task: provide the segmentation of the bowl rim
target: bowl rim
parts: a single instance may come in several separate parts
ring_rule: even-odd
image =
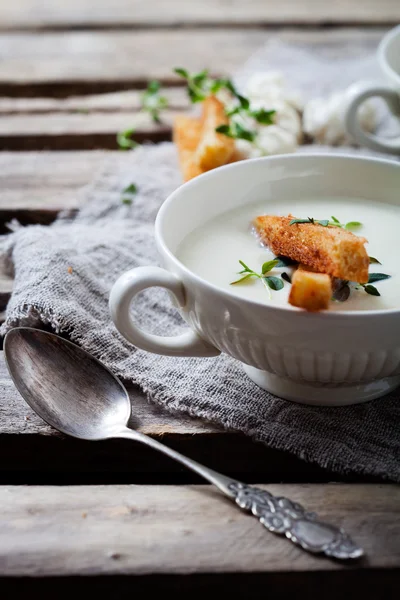
[[[249,162],[265,162],[290,161],[299,159],[334,160],[349,160],[353,162],[371,163],[385,165],[400,170],[400,162],[384,158],[363,156],[355,156],[351,154],[341,153],[332,154],[328,152],[306,152],[299,154],[292,154],[278,155],[255,158],[228,164],[202,174],[182,184],[168,196],[161,206],[156,217],[155,226],[155,238],[159,251],[165,254],[185,276],[194,280],[198,285],[214,292],[231,301],[239,302],[250,309],[255,308],[275,312],[280,315],[297,315],[316,320],[321,319],[341,319],[346,320],[356,317],[400,316],[400,308],[389,309],[355,310],[332,311],[328,310],[316,312],[309,312],[297,307],[281,305],[265,304],[258,300],[241,298],[229,290],[218,286],[197,275],[182,263],[169,248],[163,237],[162,229],[164,216],[177,195],[181,193],[183,188],[195,187],[206,178],[215,178],[221,176],[223,172],[237,168],[245,168],[245,164]]]
[[[379,43],[377,51],[378,61],[382,70],[388,77],[393,78],[400,84],[400,73],[395,70],[392,66],[387,57],[387,51],[389,46],[394,38],[400,37],[400,24],[387,32]]]

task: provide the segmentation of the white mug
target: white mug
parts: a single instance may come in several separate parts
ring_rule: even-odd
[[[258,385],[283,398],[309,404],[342,405],[366,401],[383,395],[400,384],[400,309],[309,313],[289,306],[280,306],[238,297],[235,292],[215,285],[203,279],[185,266],[177,256],[180,243],[194,229],[228,210],[256,202],[301,197],[351,196],[383,201],[396,205],[400,204],[400,164],[392,161],[319,154],[291,154],[237,162],[208,172],[181,186],[163,204],[156,219],[155,239],[164,268],[153,266],[135,268],[122,275],[114,285],[110,297],[111,316],[118,330],[127,340],[146,351],[169,356],[196,356],[213,357],[223,352],[240,361],[246,374]],[[131,313],[130,306],[136,294],[154,286],[163,287],[171,293],[175,305],[188,325],[187,330],[174,337],[162,337],[143,330]]]
[[[345,124],[348,131],[358,143],[374,150],[392,154],[400,155],[400,135],[393,138],[386,138],[365,132],[361,127],[356,114],[361,104],[371,97],[380,97],[384,99],[392,113],[400,119],[400,25],[390,31],[382,40],[378,48],[378,60],[380,67],[388,82],[388,85],[378,83],[374,84],[361,82],[354,85],[350,91],[350,97],[345,116]]]

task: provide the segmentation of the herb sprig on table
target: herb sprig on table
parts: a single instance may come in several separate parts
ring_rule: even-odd
[[[142,110],[149,113],[153,121],[157,123],[161,123],[160,111],[168,106],[168,101],[166,97],[160,94],[160,90],[161,86],[160,82],[154,80],[149,83],[146,91],[142,93],[141,99],[142,105]]]
[[[230,120],[230,124],[224,124],[217,127],[215,131],[234,139],[242,139],[250,142],[254,142],[257,136],[257,132],[249,127],[248,121],[250,117],[258,123],[264,125],[269,125],[273,124],[276,110],[252,109],[248,98],[239,93],[231,80],[227,78],[211,78],[208,70],[204,70],[198,73],[190,74],[186,69],[180,68],[175,68],[174,72],[187,81],[187,90],[189,98],[192,103],[196,103],[204,101],[208,96],[216,94],[222,90],[224,90],[230,94],[235,102],[234,106],[226,109],[226,113]]]
[[[147,112],[155,123],[161,124],[160,111],[168,106],[168,101],[166,97],[160,94],[161,85],[159,81],[153,80],[148,85],[146,90],[141,95],[141,112]],[[135,132],[135,128],[130,128],[117,133],[117,141],[118,147],[122,150],[128,150],[137,147],[139,144],[131,138]]]
[[[117,133],[117,142],[119,149],[123,150],[127,150],[135,148],[139,145],[137,142],[132,139],[132,137],[135,132],[135,128],[130,128],[126,130]]]
[[[135,183],[131,183],[122,190],[122,203],[124,204],[131,205],[133,201],[133,197],[137,194],[138,190],[138,188],[136,184]]]

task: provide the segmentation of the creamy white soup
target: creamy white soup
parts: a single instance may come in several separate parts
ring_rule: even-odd
[[[284,282],[284,287],[278,291],[268,290],[260,279],[250,278],[246,282],[235,285],[230,284],[239,278],[238,272],[242,269],[239,263],[240,259],[256,272],[261,272],[262,263],[275,258],[269,249],[262,246],[259,240],[252,230],[251,222],[258,215],[271,214],[285,216],[292,214],[299,218],[330,219],[332,215],[344,223],[357,220],[363,225],[352,233],[368,238],[366,248],[369,255],[379,260],[382,264],[370,264],[370,272],[390,274],[390,279],[379,281],[373,284],[381,295],[375,296],[367,294],[362,287],[358,290],[352,288],[349,299],[344,302],[331,301],[329,309],[333,311],[391,309],[400,307],[400,281],[397,274],[400,250],[400,207],[363,199],[329,197],[271,202],[264,201],[250,204],[222,214],[194,230],[181,243],[176,254],[183,264],[200,277],[240,297],[268,304],[285,305],[289,307],[288,298],[291,283]],[[281,278],[282,273],[292,274],[293,268],[274,268],[269,274]]]

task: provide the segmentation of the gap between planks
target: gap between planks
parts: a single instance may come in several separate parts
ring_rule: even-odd
[[[200,2],[173,0],[146,0],[97,0],[93,10],[93,0],[70,0],[53,3],[40,0],[15,0],[11,2],[3,2],[0,6],[0,29],[6,30],[19,29],[56,29],[118,27],[124,28],[209,26],[224,27],[228,25],[251,26],[286,24],[316,25],[325,24],[362,24],[397,23],[400,19],[400,8],[397,0],[362,0],[336,0],[332,2],[322,2],[318,0],[281,0],[277,2],[266,2],[262,0],[204,0]]]

